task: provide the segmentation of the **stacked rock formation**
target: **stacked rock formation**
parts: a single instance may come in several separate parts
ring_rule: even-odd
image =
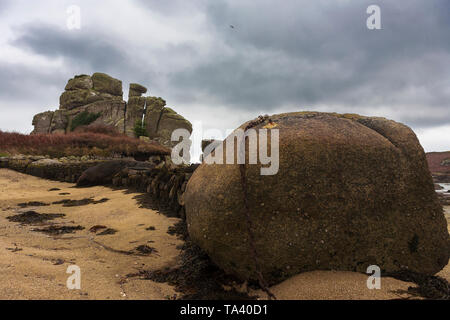
[[[166,103],[162,98],[154,97],[142,97],[148,91],[144,86],[134,83],[130,84],[128,103],[123,100],[122,82],[104,73],[95,73],[91,76],[87,75],[78,75],[68,81],[64,91],[60,97],[60,106],[58,111],[47,111],[36,115],[33,120],[34,130],[31,134],[69,133],[73,128],[73,120],[82,113],[95,115],[92,124],[102,124],[115,127],[120,133],[124,133],[130,136],[135,136],[135,124],[141,121],[150,138],[168,146],[172,146],[171,137],[173,130],[183,128],[192,133],[192,126],[190,122],[170,108],[166,108]]]

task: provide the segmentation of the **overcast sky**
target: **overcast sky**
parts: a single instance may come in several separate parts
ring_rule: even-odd
[[[232,129],[244,122],[261,114],[306,110],[347,112],[386,117],[406,124],[414,129],[426,151],[450,150],[450,0],[444,0],[308,0],[207,0],[132,0],[63,1],[59,0],[0,0],[0,129],[30,133],[33,114],[57,109],[60,96],[68,79],[77,74],[107,73],[122,80],[126,93],[130,82],[137,82],[149,87],[149,94],[163,97],[171,107],[194,123],[201,120],[203,128]],[[366,8],[372,4],[380,5],[382,30],[368,30]],[[72,4],[81,7],[81,29],[68,30],[66,9]]]

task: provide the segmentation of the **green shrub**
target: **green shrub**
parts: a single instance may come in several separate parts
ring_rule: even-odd
[[[73,118],[70,129],[70,131],[74,131],[77,127],[82,126],[86,126],[90,124],[96,120],[101,116],[101,113],[89,113],[88,111],[84,111],[79,114]]]
[[[148,137],[148,133],[145,127],[145,126],[141,120],[137,120],[136,122],[133,130],[136,137],[139,138],[140,136],[144,136]]]

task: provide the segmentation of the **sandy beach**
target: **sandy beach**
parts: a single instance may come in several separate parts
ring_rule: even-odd
[[[0,284],[0,299],[169,299],[180,295],[168,283],[158,283],[126,275],[145,270],[156,270],[176,265],[180,251],[177,247],[183,242],[167,232],[168,228],[176,223],[179,219],[167,217],[151,209],[140,208],[135,196],[140,194],[105,187],[75,188],[73,184],[50,181],[22,174],[6,169],[0,169],[0,270],[2,277]],[[366,285],[367,275],[350,272],[316,271],[298,275],[271,288],[278,299],[386,299],[413,298],[403,291],[413,284],[389,278],[382,278],[381,290],[369,290]],[[6,218],[31,211],[48,214],[64,214],[64,216],[43,222],[28,224],[10,221]],[[65,272],[70,265],[78,265],[81,270],[81,290],[69,290],[65,284],[70,275]],[[105,198],[109,199],[98,203],[66,207],[61,200],[75,200],[90,199],[97,201]],[[59,227],[77,227],[73,233],[51,234],[37,231],[50,227],[57,231]],[[450,281],[450,265],[438,274]],[[106,230],[116,230],[114,234],[100,235]],[[450,207],[446,207],[446,218],[450,221]],[[31,203],[28,207],[19,203],[38,202],[46,206]],[[263,293],[253,291],[249,294],[258,294],[264,299]]]
[[[167,234],[167,230],[177,219],[166,217],[148,209],[141,209],[133,198],[137,194],[128,194],[122,190],[118,191],[103,187],[80,189],[73,188],[73,184],[49,181],[6,170],[0,170],[0,268],[2,276],[0,287],[0,299],[165,299],[172,296],[175,292],[169,285],[135,279],[126,279],[126,275],[140,270],[157,269],[176,263],[180,241],[174,236]],[[31,230],[43,225],[24,225],[8,221],[6,217],[28,210],[34,210],[40,213],[62,213],[67,216],[45,223],[60,226],[81,226],[85,228],[77,233],[53,236]],[[95,199],[108,198],[107,202],[82,206],[66,207],[60,205],[20,208],[16,204],[32,201],[50,203],[65,199],[79,200],[92,197]],[[81,290],[68,290],[66,286],[67,279],[70,275],[66,273],[67,267],[75,264],[81,268]],[[88,231],[91,227],[100,225],[117,230],[116,234],[100,236],[101,230],[96,233]],[[126,254],[121,252],[132,251],[142,244],[157,250],[146,256],[138,253]],[[47,191],[53,188],[61,189],[56,191]],[[153,226],[155,230],[145,230]]]

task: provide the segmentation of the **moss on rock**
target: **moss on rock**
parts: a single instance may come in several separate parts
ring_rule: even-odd
[[[432,275],[439,271],[449,262],[450,244],[446,221],[436,195],[424,152],[412,130],[403,124],[382,118],[314,112],[283,113],[270,117],[279,132],[279,172],[274,176],[261,176],[261,163],[246,166],[247,191],[256,249],[260,260],[260,267],[266,279],[271,283],[276,283],[292,275],[311,270],[344,270],[365,272],[368,265],[379,265],[384,273],[408,270]],[[243,188],[238,164],[221,165],[204,163],[194,173],[187,186],[184,198],[188,228],[192,240],[208,253],[214,262],[226,271],[243,279],[256,279],[254,260],[249,252],[249,239],[243,202]],[[260,129],[267,125],[267,120],[254,128]],[[227,150],[223,143],[217,149]],[[245,128],[250,121],[240,127]]]
[[[106,93],[110,94],[114,96],[123,96],[122,85],[122,81],[121,81],[110,76],[104,73],[94,73],[92,76],[93,86],[95,90],[102,93]]]

